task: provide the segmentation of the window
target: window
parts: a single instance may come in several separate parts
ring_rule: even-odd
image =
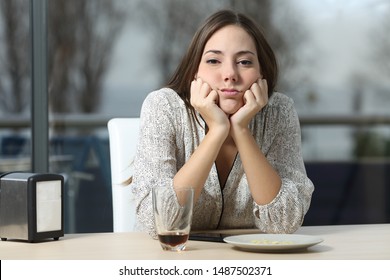
[[[48,128],[48,171],[63,174],[66,180],[65,207],[65,232],[112,231],[111,191],[107,123],[110,118],[139,116],[142,101],[149,92],[164,85],[184,51],[197,25],[212,11],[233,6],[238,10],[248,13],[262,24],[278,56],[281,71],[278,89],[293,98],[301,121],[304,158],[309,176],[314,181],[316,188],[305,224],[325,224],[390,222],[389,191],[390,117],[388,109],[390,102],[390,84],[388,80],[390,69],[390,45],[386,36],[389,24],[390,5],[386,1],[374,0],[348,1],[272,1],[268,0],[256,1],[167,1],[85,0],[49,0],[47,4],[47,86]],[[31,170],[33,136],[30,124],[33,101],[31,97],[31,79],[35,77],[30,70],[30,37],[29,2],[21,0],[1,0],[0,5],[0,172]],[[188,20],[187,11],[191,11],[192,19]]]

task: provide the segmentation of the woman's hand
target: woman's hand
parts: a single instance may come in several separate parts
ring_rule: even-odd
[[[268,87],[266,79],[259,79],[257,82],[253,83],[250,89],[246,90],[243,97],[244,101],[244,106],[240,108],[237,112],[230,116],[230,121],[232,130],[239,128],[248,128],[249,123],[252,118],[268,103]],[[230,131],[233,133],[235,131]]]
[[[230,128],[229,120],[226,115],[218,105],[218,93],[214,90],[205,82],[204,83],[200,77],[191,82],[191,97],[190,101],[192,106],[198,111],[206,123],[208,127],[209,131],[211,131],[218,128],[220,131],[225,133],[225,137],[227,136]]]
[[[208,131],[205,136],[187,161],[178,171],[174,177],[173,182],[175,186],[192,186],[195,190],[195,202],[198,199],[202,191],[206,181],[215,162],[222,146],[229,134],[230,126],[229,119],[222,110],[218,106],[218,93],[214,90],[212,90],[210,86],[199,78],[195,79],[197,80],[192,81],[190,90],[191,96],[190,101],[192,105],[200,114],[206,123],[208,128]]]

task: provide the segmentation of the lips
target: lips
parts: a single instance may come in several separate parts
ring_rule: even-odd
[[[221,92],[224,96],[231,97],[236,96],[240,94],[240,91],[239,91],[235,89],[222,89]]]

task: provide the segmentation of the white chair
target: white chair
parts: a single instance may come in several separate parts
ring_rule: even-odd
[[[139,118],[113,118],[108,121],[109,143],[110,151],[112,190],[113,216],[113,232],[125,232],[134,231],[135,219],[135,208],[133,196],[131,192],[131,186],[122,184],[133,175],[133,161],[136,151],[136,146],[138,141],[139,129]]]

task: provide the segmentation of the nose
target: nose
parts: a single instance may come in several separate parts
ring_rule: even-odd
[[[223,65],[222,72],[224,82],[237,82],[238,78],[237,65],[234,63],[226,63]]]

